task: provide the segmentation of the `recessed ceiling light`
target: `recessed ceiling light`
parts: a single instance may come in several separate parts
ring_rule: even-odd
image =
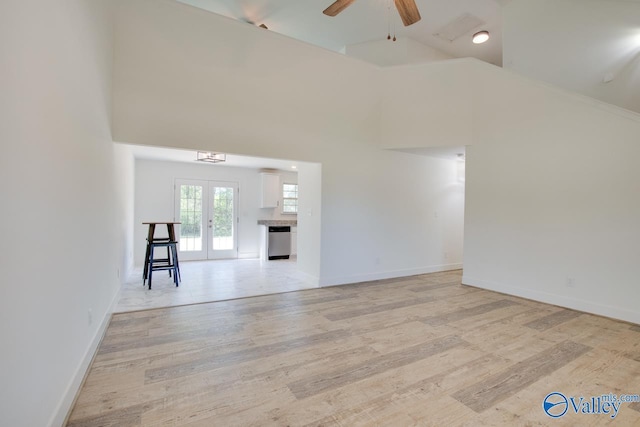
[[[487,31],[482,31],[475,33],[472,38],[473,43],[476,44],[480,44],[486,42],[489,38],[489,32]]]
[[[293,169],[297,169],[297,166],[293,165],[290,167]]]

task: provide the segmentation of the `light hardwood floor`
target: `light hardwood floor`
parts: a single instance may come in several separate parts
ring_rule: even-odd
[[[68,426],[356,426],[599,425],[640,426],[640,403],[623,403],[615,419],[607,415],[568,414],[553,420],[542,409],[543,398],[553,391],[576,397],[640,393],[640,326],[460,285],[461,271],[457,271],[242,299],[114,315],[69,420]]]

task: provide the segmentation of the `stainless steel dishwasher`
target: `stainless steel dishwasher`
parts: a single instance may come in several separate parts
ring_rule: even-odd
[[[291,250],[291,226],[268,226],[268,260],[283,259],[289,259]]]

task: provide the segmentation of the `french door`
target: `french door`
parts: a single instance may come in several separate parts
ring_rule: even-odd
[[[179,253],[182,260],[220,259],[237,258],[238,253],[237,242],[237,234],[238,217],[237,213],[238,197],[238,184],[233,182],[188,180],[176,179],[175,184],[175,219],[182,223],[178,227]]]

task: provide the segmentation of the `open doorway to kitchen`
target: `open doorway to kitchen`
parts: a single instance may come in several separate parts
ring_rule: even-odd
[[[312,288],[318,285],[320,246],[319,238],[320,232],[321,168],[320,164],[226,154],[226,162],[211,164],[196,161],[196,151],[155,147],[130,146],[134,159],[135,178],[134,182],[133,251],[134,272],[122,289],[120,301],[116,310],[120,312],[222,300]],[[177,288],[166,274],[155,274],[151,291],[141,285],[147,230],[142,223],[149,221],[174,221],[182,223],[176,228],[179,244],[179,254],[182,281]],[[261,255],[265,254],[264,221],[291,223],[293,257],[271,261]],[[264,172],[275,176],[274,202],[265,203]]]

